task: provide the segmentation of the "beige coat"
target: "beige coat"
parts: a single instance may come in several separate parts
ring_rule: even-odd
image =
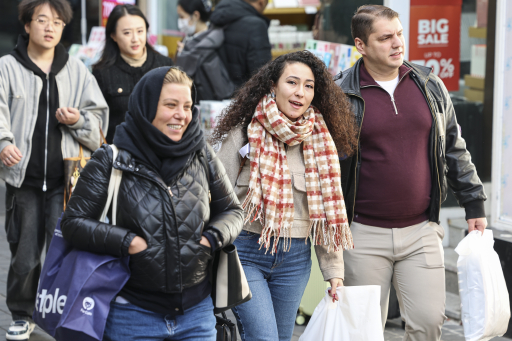
[[[292,238],[308,238],[309,216],[308,204],[306,192],[305,171],[305,167],[302,149],[302,144],[295,146],[287,147],[287,154],[288,166],[290,170],[292,179],[294,202],[294,222],[291,234]],[[224,165],[230,181],[241,203],[243,203],[248,191],[250,175],[250,163],[246,162],[237,180],[237,176],[242,159],[239,151],[247,142],[246,132],[243,132],[241,126],[232,130],[223,141],[220,150],[217,155]],[[344,278],[344,264],[342,251],[327,253],[327,246],[315,246],[315,249],[321,271],[325,281],[334,278]],[[243,229],[247,231],[260,234],[262,230],[262,225],[258,220],[245,225]]]

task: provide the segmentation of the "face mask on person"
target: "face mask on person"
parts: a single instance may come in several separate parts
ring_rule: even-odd
[[[189,18],[179,18],[178,21],[178,29],[182,32],[186,34],[187,36],[191,36],[195,33],[196,29],[196,25],[195,21],[192,25],[189,24],[190,20]]]

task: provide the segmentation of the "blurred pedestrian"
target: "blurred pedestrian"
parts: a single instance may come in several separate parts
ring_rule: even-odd
[[[234,83],[232,82],[226,67],[220,56],[219,52],[224,42],[224,32],[223,28],[214,27],[208,28],[207,23],[210,14],[211,6],[207,0],[180,0],[178,3],[178,13],[180,17],[178,24],[181,30],[189,34],[181,44],[179,52],[175,60],[176,64],[193,79],[197,90],[197,96],[196,101],[205,100],[221,100],[230,98],[235,89]]]
[[[13,322],[6,333],[6,340],[19,340],[28,339],[35,326],[32,319],[41,266],[40,258],[44,245],[48,248],[58,219],[63,211],[64,185],[64,158],[78,156],[81,144],[87,157],[101,144],[100,127],[106,129],[108,122],[108,108],[95,79],[80,60],[70,56],[60,42],[64,27],[72,18],[71,6],[64,0],[23,0],[19,5],[19,18],[27,33],[18,37],[18,43],[13,51],[0,59],[0,157],[1,163],[0,176],[6,183],[6,218],[5,225],[11,253],[11,260],[7,281],[6,303],[12,315]]]
[[[225,39],[221,51],[221,57],[227,68],[232,81],[237,88],[242,86],[260,68],[272,59],[271,52],[271,47],[268,35],[268,29],[270,21],[262,14],[268,3],[268,0],[222,0],[216,7],[210,18],[210,23],[218,27],[223,27]]]
[[[359,128],[357,153],[341,161],[341,168],[347,172],[342,179],[347,205],[347,213],[357,248],[345,253],[346,274],[345,285],[377,285],[381,286],[381,313],[383,328],[386,322],[391,282],[396,290],[401,314],[406,326],[404,339],[413,341],[440,340],[442,326],[445,319],[445,275],[443,246],[444,228],[439,224],[441,204],[445,200],[449,184],[460,205],[465,207],[469,231],[478,228],[482,233],[487,224],[484,207],[485,193],[458,126],[454,109],[448,91],[440,78],[433,74],[431,68],[404,61],[406,45],[398,12],[381,5],[366,5],[358,8],[352,19],[352,34],[356,47],[363,56],[356,64],[338,77],[337,84],[348,96]]]
[[[243,205],[246,215],[245,227],[235,243],[254,298],[232,309],[237,319],[242,340],[291,340],[296,314],[310,274],[311,264],[311,243],[315,244],[316,255],[325,281],[329,281],[333,289],[329,294],[336,300],[336,288],[343,285],[344,272],[343,249],[351,249],[353,245],[346,215],[341,187],[338,153],[343,156],[352,154],[355,146],[355,126],[348,101],[334,82],[324,63],[306,50],[281,56],[264,66],[238,92],[214,131],[213,141],[223,143],[218,155],[226,168],[229,179]]]
[[[112,143],[116,127],[123,122],[128,108],[128,99],[136,84],[148,71],[161,66],[172,66],[173,62],[170,58],[163,56],[154,50],[147,40],[149,24],[144,15],[138,7],[131,5],[117,5],[112,11],[108,19],[105,31],[106,38],[105,45],[101,58],[93,67],[93,73],[110,108],[109,126],[106,138],[108,143]]]
[[[177,5],[178,21],[178,29],[185,34],[184,42],[178,42],[178,56],[183,49],[187,41],[188,40],[195,37],[208,29],[208,23],[212,7],[210,0],[179,0]]]
[[[135,87],[130,97],[126,121],[119,126],[114,137],[114,143],[120,149],[117,159],[112,161],[112,150],[106,144],[96,152],[83,171],[62,220],[62,235],[75,247],[92,252],[117,256],[130,256],[130,279],[111,304],[103,340],[217,340],[209,274],[214,252],[233,242],[242,228],[243,212],[228,180],[223,166],[211,147],[206,144],[199,120],[199,110],[193,106],[191,93],[193,85],[191,79],[182,71],[176,68],[161,67],[148,72]],[[112,164],[123,172],[118,198],[117,225],[100,222],[98,219],[106,203]]]

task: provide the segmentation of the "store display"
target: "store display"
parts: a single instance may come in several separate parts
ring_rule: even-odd
[[[211,134],[216,125],[218,117],[222,114],[223,110],[231,103],[231,100],[224,100],[222,101],[200,101],[199,106],[201,127],[205,133],[207,137]]]
[[[305,47],[307,41],[313,38],[313,35],[311,31],[299,31],[297,26],[293,25],[280,25],[279,20],[272,20],[268,31],[269,35],[269,38],[272,50],[275,54],[280,52],[284,53],[295,50],[303,50]]]
[[[313,53],[325,63],[329,71],[334,75],[353,66],[357,60],[361,57],[361,55],[354,46],[342,44],[338,44],[324,41],[314,40],[308,40],[305,48]]]

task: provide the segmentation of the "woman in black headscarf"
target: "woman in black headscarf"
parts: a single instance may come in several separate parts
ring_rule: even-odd
[[[61,223],[63,235],[74,247],[92,252],[121,256],[130,255],[131,277],[112,303],[103,340],[216,340],[216,335],[210,284],[207,276],[213,252],[233,242],[241,230],[243,217],[241,208],[223,167],[210,146],[206,144],[199,125],[198,110],[194,107],[191,94],[193,87],[192,81],[184,72],[176,68],[161,67],[147,73],[136,86],[130,97],[126,121],[119,126],[114,137],[114,143],[120,150],[115,161],[111,148],[105,145],[96,151],[82,173]],[[119,191],[116,226],[98,221],[106,203],[112,165],[123,172]]]

